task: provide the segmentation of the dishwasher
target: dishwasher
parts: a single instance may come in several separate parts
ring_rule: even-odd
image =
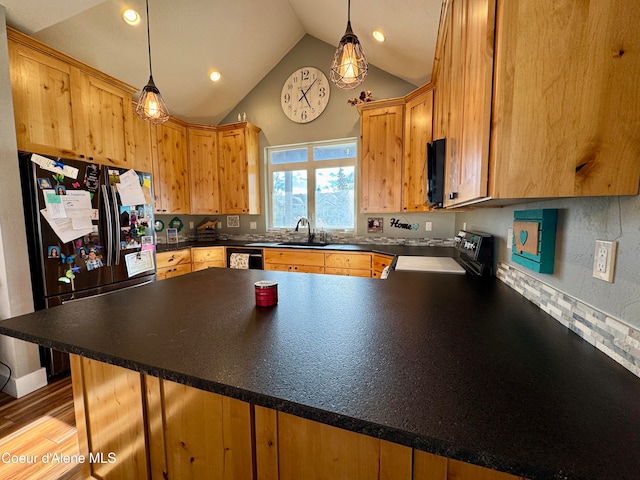
[[[240,247],[226,247],[226,264],[227,268],[240,268],[257,269],[264,270],[263,253],[263,249]],[[237,265],[232,267],[232,264]]]

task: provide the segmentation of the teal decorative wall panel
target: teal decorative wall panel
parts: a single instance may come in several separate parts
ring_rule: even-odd
[[[539,273],[553,274],[557,217],[557,209],[537,209],[531,210],[514,211],[513,235],[512,244],[512,261]]]

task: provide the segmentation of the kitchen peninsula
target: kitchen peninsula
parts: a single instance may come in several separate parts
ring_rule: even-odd
[[[81,452],[116,452],[117,462],[84,466],[99,478],[206,478],[273,478],[286,479],[303,478],[304,472],[330,472],[330,478],[365,478],[424,479],[469,478],[467,462],[511,475],[485,470],[473,479],[635,479],[640,469],[640,415],[640,380],[495,278],[393,271],[387,280],[270,271],[213,269],[73,303],[0,322],[0,333],[73,353],[74,394]],[[254,282],[265,278],[279,282],[279,304],[272,308],[257,308],[254,301]]]

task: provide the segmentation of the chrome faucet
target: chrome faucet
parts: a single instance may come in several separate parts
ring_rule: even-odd
[[[311,225],[309,219],[305,217],[300,217],[297,223],[296,222],[295,232],[298,232],[300,224],[302,223],[302,227],[303,226],[307,225],[308,229],[308,243],[312,242],[315,236],[316,235],[312,233]]]

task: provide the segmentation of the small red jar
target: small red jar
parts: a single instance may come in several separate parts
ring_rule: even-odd
[[[267,307],[276,305],[278,302],[278,285],[276,281],[266,280],[262,280],[255,283],[255,300],[257,306],[263,306]]]

